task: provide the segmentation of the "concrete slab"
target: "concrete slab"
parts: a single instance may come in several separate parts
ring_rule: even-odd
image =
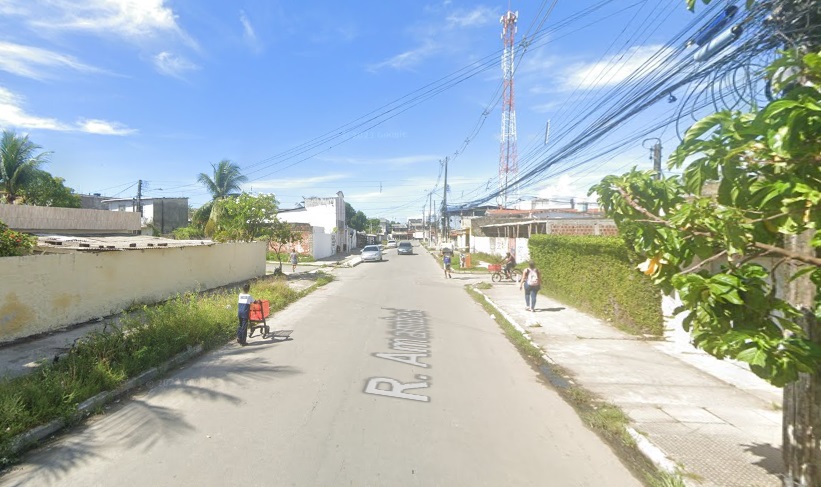
[[[523,295],[516,286],[495,286],[483,291],[496,306],[528,331],[532,341],[553,361],[571,374],[574,381],[601,398],[622,408],[632,420],[632,428],[641,433],[689,476],[689,482],[704,486],[780,486],[783,469],[780,458],[781,424],[781,391],[767,384],[736,362],[720,361],[698,350],[662,341],[655,341],[625,334],[609,324],[542,295],[538,296],[537,313],[525,311]]]

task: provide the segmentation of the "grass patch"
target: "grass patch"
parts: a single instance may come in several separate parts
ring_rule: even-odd
[[[66,357],[54,363],[44,365],[30,374],[0,381],[0,470],[14,460],[10,458],[11,441],[17,435],[58,418],[71,418],[81,402],[102,392],[113,390],[127,380],[153,367],[158,366],[192,346],[201,345],[206,350],[223,345],[235,336],[237,324],[236,311],[236,291],[223,289],[199,294],[191,293],[180,295],[157,305],[143,305],[123,316],[118,327],[108,332],[95,332],[88,335],[76,344]],[[251,294],[257,299],[269,300],[272,313],[280,310],[318,287],[333,281],[333,276],[318,272],[315,284],[304,291],[295,291],[288,286],[284,279],[263,279],[252,283]]]
[[[658,470],[637,448],[635,442],[626,429],[630,421],[625,413],[615,405],[602,401],[590,391],[573,383],[571,375],[561,366],[549,363],[544,359],[542,350],[535,346],[520,332],[490,303],[472,286],[466,286],[467,291],[493,318],[508,338],[531,365],[550,381],[566,401],[574,407],[585,424],[607,442],[622,461],[647,487],[685,487],[680,476]],[[485,289],[491,287],[486,283],[480,283],[476,288]],[[555,378],[547,377],[547,372]],[[557,382],[565,384],[558,387]]]
[[[280,254],[275,252],[266,252],[266,260],[269,261],[278,262],[280,261],[284,264],[290,264],[290,253],[284,253]],[[316,260],[312,255],[308,255],[298,254],[298,262],[315,262]]]

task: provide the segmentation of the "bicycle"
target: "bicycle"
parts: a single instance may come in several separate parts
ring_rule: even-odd
[[[510,280],[514,282],[520,282],[522,274],[521,270],[515,268],[511,270],[508,275],[502,268],[501,264],[487,266],[492,273],[491,278],[493,282],[500,282],[506,279]]]

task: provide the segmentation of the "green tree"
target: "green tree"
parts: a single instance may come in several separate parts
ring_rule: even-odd
[[[227,159],[223,159],[218,164],[211,164],[213,173],[212,176],[202,172],[198,176],[198,180],[212,196],[212,200],[196,210],[192,219],[194,224],[203,228],[207,228],[209,220],[212,222],[210,227],[214,226],[213,222],[217,216],[214,212],[215,202],[240,192],[241,188],[241,184],[247,181],[247,177],[242,174],[239,166]],[[209,230],[206,234],[212,234]]]
[[[682,175],[656,180],[653,173],[634,171],[621,176],[609,176],[590,190],[599,194],[601,205],[620,227],[630,225],[630,245],[648,258],[642,269],[666,290],[677,290],[688,314],[684,322],[696,346],[719,358],[734,358],[748,363],[753,372],[778,386],[786,385],[784,395],[784,451],[788,485],[821,485],[821,452],[814,432],[821,431],[821,338],[816,320],[821,316],[821,257],[821,237],[821,52],[803,53],[788,50],[767,71],[774,92],[782,96],[755,112],[721,111],[693,124],[668,162],[671,168],[684,168]]]
[[[247,181],[247,177],[241,174],[239,166],[227,159],[223,159],[218,164],[212,164],[213,176],[202,172],[198,176],[198,182],[204,185],[212,197],[212,200],[222,199],[230,195],[237,193],[241,190],[241,184]]]
[[[28,136],[20,136],[12,131],[4,130],[0,142],[0,185],[7,203],[13,203],[32,182],[37,179],[39,167],[46,163],[50,153],[44,152],[36,153],[41,147],[30,141]]]
[[[346,202],[345,205],[345,221],[348,226],[351,226],[351,221],[355,216],[357,212],[354,208],[350,203]]]
[[[270,230],[270,235],[269,248],[275,252],[277,256],[279,264],[278,273],[282,274],[282,256],[285,250],[292,247],[295,244],[302,241],[302,233],[295,230],[290,223],[275,219]]]
[[[49,173],[45,171],[37,170],[29,183],[22,191],[24,203],[28,205],[73,208],[81,208],[81,200],[79,195],[74,194],[73,189],[69,188],[64,185],[65,179],[53,176]]]
[[[355,215],[351,219],[348,225],[352,228],[358,231],[364,231],[367,226],[368,222],[367,216],[361,211],[357,211]]]
[[[377,218],[371,218],[373,219],[368,219],[367,232],[371,234],[375,234],[379,233],[380,229],[380,220]]]
[[[276,218],[278,203],[273,195],[262,194],[255,196],[242,192],[239,196],[220,199],[215,204],[215,218],[214,239],[220,241],[250,241],[263,239],[269,240]]]

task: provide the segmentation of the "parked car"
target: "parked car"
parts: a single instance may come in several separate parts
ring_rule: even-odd
[[[413,255],[413,244],[409,241],[403,241],[398,243],[398,248],[397,253],[400,255]]]
[[[396,248],[397,246],[397,242],[394,240],[388,240],[387,244],[387,248]]]
[[[382,252],[378,245],[368,245],[363,248],[360,256],[363,262],[368,261],[382,261]]]

